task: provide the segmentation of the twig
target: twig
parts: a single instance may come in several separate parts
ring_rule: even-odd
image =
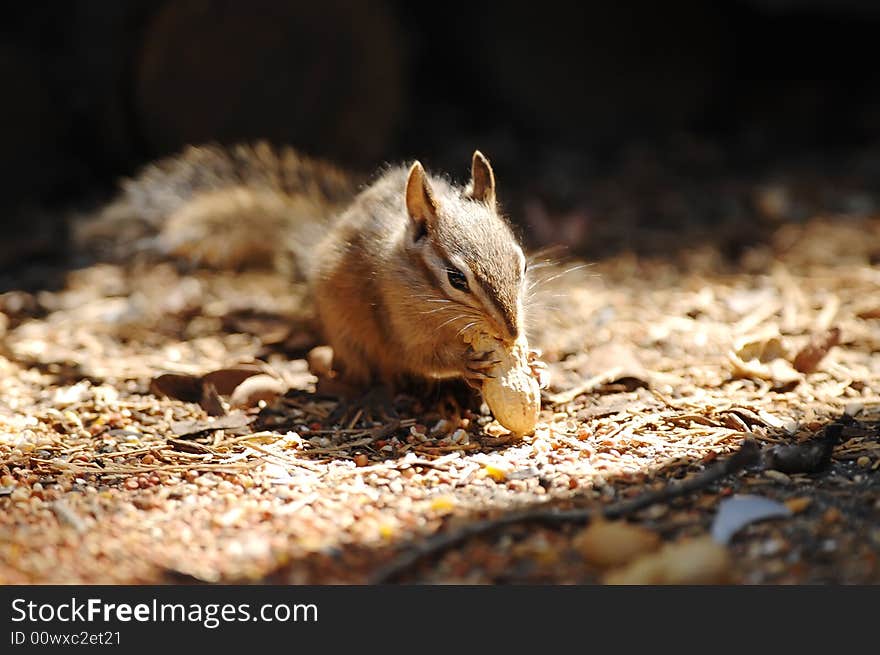
[[[547,395],[547,400],[552,403],[558,405],[570,402],[578,396],[589,392],[593,390],[597,387],[610,382],[619,377],[623,373],[623,368],[619,367],[615,367],[590,378],[570,389],[554,394]]]
[[[424,558],[437,555],[473,537],[492,533],[511,525],[521,523],[539,523],[547,525],[557,525],[569,523],[587,523],[598,513],[593,509],[586,508],[565,510],[551,509],[529,509],[508,514],[495,519],[477,521],[454,531],[437,535],[403,553],[377,572],[370,581],[373,585],[393,582]],[[754,440],[746,439],[734,454],[710,468],[685,481],[670,483],[658,491],[646,493],[639,497],[614,504],[599,512],[605,518],[611,519],[620,518],[655,504],[667,501],[703,488],[725,477],[738,472],[759,461],[760,448]]]

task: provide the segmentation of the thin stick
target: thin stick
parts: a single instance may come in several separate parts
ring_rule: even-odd
[[[614,367],[588,379],[574,387],[556,394],[547,395],[547,399],[554,404],[562,404],[573,401],[579,395],[590,392],[600,385],[609,383],[621,375],[624,370],[620,367]]]
[[[562,510],[552,508],[548,509],[529,509],[508,514],[498,518],[477,521],[454,531],[437,535],[403,553],[377,572],[371,580],[372,584],[391,583],[411,569],[424,558],[435,556],[473,537],[490,534],[508,526],[520,523],[539,523],[547,525],[557,525],[569,523],[587,523],[598,513],[593,509],[580,509]],[[654,504],[661,503],[703,488],[723,478],[738,472],[759,461],[759,447],[755,441],[749,439],[743,441],[738,451],[724,460],[689,479],[679,482],[674,482],[655,492],[646,493],[639,497],[614,504],[599,512],[605,518],[611,519],[620,518]]]

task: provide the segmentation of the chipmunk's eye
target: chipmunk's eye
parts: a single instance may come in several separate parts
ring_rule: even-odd
[[[451,286],[463,292],[469,292],[469,287],[467,277],[461,271],[456,268],[451,267],[447,267],[447,272],[448,280]]]

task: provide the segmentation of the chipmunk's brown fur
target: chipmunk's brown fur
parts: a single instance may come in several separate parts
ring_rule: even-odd
[[[465,188],[426,173],[420,163],[390,168],[358,193],[356,180],[332,167],[300,156],[288,149],[278,152],[265,145],[224,150],[218,147],[190,148],[184,155],[148,167],[139,178],[125,183],[121,196],[79,234],[90,242],[118,231],[121,223],[140,226],[126,237],[157,245],[166,252],[214,266],[232,267],[263,259],[277,264],[289,256],[310,286],[323,332],[334,353],[334,369],[346,384],[361,388],[373,383],[395,384],[407,377],[437,379],[461,377],[475,386],[486,376],[487,354],[473,352],[461,337],[470,330],[481,330],[512,343],[523,330],[523,296],[526,259],[508,224],[497,209],[494,173],[484,155],[474,152],[470,183]]]

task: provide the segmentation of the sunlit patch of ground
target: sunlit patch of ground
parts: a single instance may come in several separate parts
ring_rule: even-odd
[[[553,379],[536,435],[514,441],[487,414],[469,414],[446,424],[431,405],[398,398],[403,420],[390,428],[360,420],[339,427],[327,418],[335,403],[312,395],[315,381],[302,357],[314,339],[305,329],[302,289],[271,273],[180,272],[168,264],[97,265],[71,272],[62,291],[0,294],[0,428],[0,583],[142,583],[198,579],[210,581],[363,582],[410,542],[471,520],[529,505],[572,507],[606,505],[693,475],[752,436],[764,447],[816,439],[828,423],[846,414],[854,417],[829,466],[813,474],[750,470],[670,503],[655,505],[628,518],[670,542],[707,533],[721,499],[736,493],[754,493],[789,502],[794,516],[747,526],[729,545],[729,579],[735,582],[880,582],[880,292],[880,272],[873,264],[880,251],[880,220],[826,221],[780,227],[770,242],[752,248],[733,266],[709,245],[661,257],[616,256],[549,281],[532,342],[544,350]],[[552,528],[525,525],[473,540],[415,568],[409,580],[475,582],[593,582],[605,575],[579,548],[580,525]],[[219,406],[172,399],[156,394],[150,382],[164,371],[196,376],[255,362],[291,391],[262,408],[234,408],[224,394]]]

